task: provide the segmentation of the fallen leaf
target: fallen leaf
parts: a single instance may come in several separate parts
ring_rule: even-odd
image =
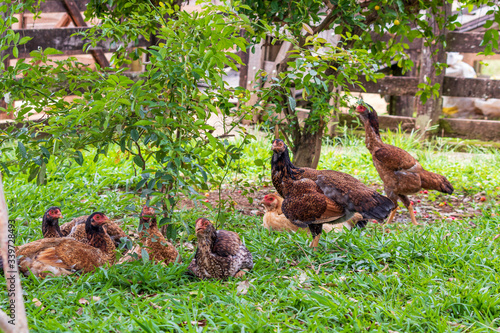
[[[299,277],[299,283],[301,284],[305,282],[306,281],[308,277],[306,272],[302,271]]]
[[[250,284],[251,283],[247,280],[243,281],[241,281],[238,285],[236,290],[238,295],[243,295],[247,294]]]
[[[202,319],[202,320],[195,321],[191,321],[190,324],[194,326],[205,327],[207,323],[206,319]],[[183,321],[180,325],[180,326],[184,326],[188,324],[188,322],[187,321]]]
[[[156,309],[162,309],[162,307],[152,302],[149,302],[149,305]]]
[[[468,328],[464,325],[459,323],[453,322],[448,322],[449,325],[455,327],[459,327],[463,329],[464,329]]]
[[[499,238],[500,236],[500,234],[498,234],[494,236],[493,240],[495,240]]]
[[[80,298],[78,302],[83,305],[85,305],[89,304],[89,301],[83,298]]]
[[[78,307],[80,308],[75,312],[79,315],[82,315],[83,313],[83,308],[82,307]]]
[[[188,250],[194,250],[194,248],[193,244],[192,244],[188,242],[184,242],[183,246]]]
[[[101,298],[97,296],[93,296],[92,298],[94,302],[97,302],[101,300]]]
[[[40,302],[37,298],[33,298],[32,301],[36,307],[38,307],[42,306],[41,300]]]

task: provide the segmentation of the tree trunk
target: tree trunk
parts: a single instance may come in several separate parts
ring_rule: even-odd
[[[419,78],[419,83],[426,83],[429,78],[432,85],[440,83],[439,98],[430,97],[425,104],[418,97],[417,102],[417,111],[416,128],[426,131],[428,126],[436,124],[442,111],[442,90],[445,71],[443,69],[439,74],[434,67],[434,64],[439,63],[446,63],[446,54],[443,43],[437,43],[430,45],[424,45],[424,39],[422,47]],[[436,16],[429,16],[429,24],[433,29],[435,35],[443,37],[446,32],[445,23],[440,28]],[[451,14],[451,4],[446,3],[442,8],[445,19]]]
[[[318,165],[321,152],[322,139],[324,132],[325,122],[321,120],[318,130],[315,132],[313,134],[308,125],[305,125],[302,135],[294,140],[294,146],[292,150],[294,155],[293,160],[294,165],[301,167],[307,167],[316,169]]]

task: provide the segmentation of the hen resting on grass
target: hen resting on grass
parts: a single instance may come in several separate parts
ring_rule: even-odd
[[[86,243],[88,242],[86,232],[85,222],[88,216],[80,216],[67,223],[66,223],[61,226],[61,230],[64,235],[69,228],[69,226],[73,225],[70,232],[65,236],[71,237],[79,241]],[[125,238],[130,239],[121,228],[118,224],[115,223],[108,220],[103,226],[109,236],[113,241],[117,248],[121,243],[121,238]]]
[[[19,259],[19,271],[28,276],[31,273],[39,277],[67,275],[77,271],[81,271],[85,273],[92,271],[96,268],[103,265],[108,262],[113,263],[115,255],[114,252],[115,248],[114,243],[101,226],[109,220],[103,213],[97,212],[89,216],[85,224],[88,240],[88,245],[71,238],[46,238],[16,247],[16,255]]]
[[[230,231],[220,230],[216,230],[212,223],[207,218],[199,218],[196,222],[196,230],[198,248],[193,259],[188,268],[190,272],[199,278],[204,279],[225,279],[229,277],[240,277],[246,273],[242,269],[253,269],[253,263],[252,255],[243,244],[238,234]]]
[[[383,181],[386,195],[394,202],[395,206],[389,217],[387,224],[392,221],[398,208],[397,201],[401,200],[410,213],[411,220],[414,225],[419,225],[415,217],[412,204],[406,195],[415,194],[422,189],[435,190],[452,195],[454,189],[449,181],[444,176],[424,170],[420,163],[408,153],[402,149],[385,143],[381,140],[377,112],[370,106],[358,105],[356,110],[360,115],[365,127],[365,143],[372,156],[373,163]]]
[[[59,225],[59,218],[63,218],[62,217],[61,211],[59,207],[54,206],[49,208],[44,214],[42,220],[42,230],[43,238],[56,238],[63,237]]]
[[[275,193],[266,194],[261,202],[265,208],[265,213],[263,217],[263,222],[262,226],[267,229],[277,231],[309,232],[309,228],[301,228],[293,224],[282,212],[282,204],[284,199]],[[349,231],[354,227],[349,220],[338,225],[324,224],[322,229],[327,233],[333,230],[336,232],[341,232],[345,226]]]
[[[289,155],[288,148],[282,140],[276,138],[272,143],[273,156],[271,161],[272,169],[272,181],[275,188],[284,198],[282,210],[285,215],[291,222],[300,227],[308,226],[314,239],[310,246],[316,248],[318,244],[324,223],[340,223],[352,219],[353,224],[359,222],[363,224],[367,222],[359,220],[366,219],[384,220],[394,207],[394,203],[388,198],[371,189],[355,178],[345,173],[329,170],[317,170],[309,168],[298,168],[291,163]]]
[[[144,250],[148,253],[149,259],[157,263],[161,262],[165,263],[178,262],[182,262],[178,252],[175,248],[173,244],[166,240],[158,228],[155,211],[153,207],[144,206],[140,214],[139,231],[139,240],[142,244]],[[142,259],[142,248],[136,244],[120,261],[120,263],[124,262],[133,261],[137,259]]]

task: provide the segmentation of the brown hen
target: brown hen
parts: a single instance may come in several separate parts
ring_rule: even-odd
[[[261,202],[265,208],[265,213],[263,217],[263,222],[262,226],[267,229],[277,231],[309,232],[309,228],[301,228],[295,225],[283,214],[282,209],[283,198],[276,193],[271,193],[266,195]],[[331,231],[331,230],[342,231],[344,226],[349,230],[354,226],[348,221],[339,225],[323,224],[323,230],[327,233]]]
[[[243,244],[238,234],[230,231],[222,230],[216,230],[212,223],[207,218],[199,218],[196,222],[196,230],[198,248],[193,259],[188,268],[190,272],[199,278],[204,279],[225,279],[229,277],[240,277],[246,273],[242,269],[253,269],[253,263],[252,255]]]
[[[173,244],[166,240],[158,228],[155,211],[153,207],[144,206],[140,214],[139,231],[139,240],[142,244],[142,248],[137,245],[128,252],[119,262],[133,261],[138,259],[142,259],[142,249],[146,251],[150,259],[157,263],[163,263],[182,262],[178,252],[175,248]]]
[[[291,222],[300,227],[308,226],[314,239],[310,247],[317,247],[322,230],[323,223],[340,223],[352,219],[353,224],[359,223],[363,226],[367,223],[361,219],[371,219],[382,220],[386,218],[394,207],[394,203],[386,197],[371,189],[355,178],[345,173],[329,170],[317,170],[309,168],[298,168],[291,163],[287,146],[281,139],[274,139],[272,145],[273,155],[271,163],[272,167],[272,181],[275,188],[284,198],[282,209],[284,214]]]
[[[357,106],[356,110],[360,115],[365,127],[365,143],[372,156],[373,163],[383,181],[386,195],[394,202],[395,208],[391,213],[387,222],[390,223],[393,219],[398,208],[397,201],[401,200],[409,212],[413,225],[419,225],[415,217],[412,204],[407,196],[416,193],[422,189],[435,190],[452,195],[454,189],[449,181],[444,176],[424,170],[418,161],[403,149],[384,143],[381,139],[379,132],[378,116],[375,110],[370,106],[366,104]]]
[[[60,208],[56,206],[49,208],[44,214],[42,220],[42,233],[44,238],[55,238],[64,237],[59,226],[59,218],[62,218],[62,216]]]
[[[76,271],[89,272],[106,263],[114,261],[114,253],[115,247],[113,242],[101,226],[109,220],[103,213],[97,212],[89,216],[85,224],[87,231],[88,245],[71,238],[46,238],[16,247],[16,253],[19,263],[19,270],[27,276],[30,272],[38,277],[68,275]]]
[[[85,220],[89,216],[80,216],[65,224],[61,226],[61,230],[67,230],[66,224],[73,225],[69,234],[67,234],[67,237],[71,237],[75,239],[84,243],[88,243],[86,233]],[[111,238],[117,248],[121,243],[121,238],[125,238],[130,239],[121,228],[118,224],[109,221],[103,225],[103,227]]]

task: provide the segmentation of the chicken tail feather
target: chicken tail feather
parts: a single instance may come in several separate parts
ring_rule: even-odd
[[[358,211],[365,219],[369,219],[384,220],[390,213],[395,207],[395,205],[392,200],[376,192],[372,196],[371,200],[367,201],[371,204],[364,204],[361,211],[359,209]]]
[[[439,174],[434,173],[424,170],[420,175],[422,186],[422,188],[430,190],[436,190],[448,194],[452,194],[454,190],[452,185],[447,179],[447,178]]]

